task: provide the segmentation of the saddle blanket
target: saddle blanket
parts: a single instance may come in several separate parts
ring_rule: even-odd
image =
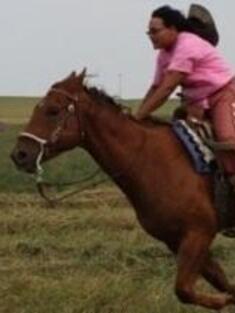
[[[172,122],[172,128],[177,137],[178,137],[187,150],[192,160],[194,167],[199,174],[212,174],[214,171],[215,160],[215,156],[212,150],[208,147],[204,141],[204,139],[208,139],[212,136],[208,128],[205,128],[203,123],[198,122],[192,127],[184,120],[178,119]]]

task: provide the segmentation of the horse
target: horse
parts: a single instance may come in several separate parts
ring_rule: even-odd
[[[86,73],[84,69],[79,75],[74,72],[64,79],[53,84],[45,96],[35,107],[31,117],[23,132],[19,134],[17,141],[11,155],[14,162],[18,168],[30,173],[35,172],[39,163],[49,160],[68,150],[78,147],[85,149],[120,188],[129,200],[135,211],[139,223],[148,234],[161,241],[176,255],[177,271],[174,291],[179,300],[183,303],[197,305],[210,309],[218,310],[235,303],[235,287],[228,281],[222,268],[211,254],[210,247],[219,230],[218,216],[214,203],[211,179],[208,175],[202,176],[195,171],[185,149],[172,130],[171,126],[165,123],[154,123],[149,119],[140,122],[130,115],[111,97],[106,93],[95,87],[88,86],[85,80]],[[201,276],[216,289],[216,293],[197,291],[195,286],[197,281]]]

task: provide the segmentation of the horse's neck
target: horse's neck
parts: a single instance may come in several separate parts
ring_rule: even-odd
[[[148,194],[147,190],[155,186],[157,181],[164,181],[164,168],[171,162],[173,155],[169,148],[174,146],[174,139],[169,130],[169,126],[160,126],[155,128],[152,124],[145,127],[122,114],[109,109],[103,111],[95,110],[86,113],[84,117],[86,145],[85,147],[107,174],[109,174],[127,196],[138,212],[141,201],[142,210],[144,210]]]
[[[134,164],[133,164],[137,159],[143,144],[143,137],[139,131],[140,127],[123,113],[111,108],[103,106],[103,108],[97,107],[93,107],[91,111],[86,112],[84,121],[86,132],[86,148],[108,174],[115,178],[119,175],[128,176],[128,172]]]

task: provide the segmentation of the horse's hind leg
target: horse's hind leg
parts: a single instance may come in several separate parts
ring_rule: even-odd
[[[224,292],[226,292],[235,296],[235,286],[229,283],[229,282],[222,268],[219,264],[219,263],[214,260],[209,256],[203,268],[202,273],[203,277],[213,286],[218,290]]]
[[[201,273],[206,261],[208,254],[208,250],[212,240],[213,236],[206,233],[196,231],[192,231],[186,235],[181,242],[178,251],[178,272],[176,282],[176,293],[180,300],[183,302],[190,304],[200,305],[207,308],[212,309],[218,310],[229,304],[234,303],[234,297],[230,295],[221,293],[216,295],[203,293],[199,293],[194,290],[195,284]]]

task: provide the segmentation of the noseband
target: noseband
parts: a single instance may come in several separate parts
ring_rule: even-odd
[[[55,93],[60,94],[72,101],[66,108],[66,113],[64,117],[58,122],[57,126],[53,132],[52,132],[51,136],[48,140],[40,137],[29,132],[21,132],[19,136],[19,137],[23,137],[28,138],[38,143],[40,147],[40,148],[36,161],[36,163],[37,173],[39,177],[42,173],[41,161],[45,151],[45,146],[51,144],[49,143],[55,144],[58,140],[63,129],[65,124],[69,117],[74,116],[76,116],[76,111],[78,111],[78,97],[76,97],[65,91],[61,89],[55,88],[53,88],[49,90]],[[79,122],[80,128],[80,134],[81,142],[83,141],[85,137],[85,133],[83,129],[81,127],[81,123],[80,124]],[[81,118],[80,111],[77,115],[77,116],[80,121],[81,122]]]

